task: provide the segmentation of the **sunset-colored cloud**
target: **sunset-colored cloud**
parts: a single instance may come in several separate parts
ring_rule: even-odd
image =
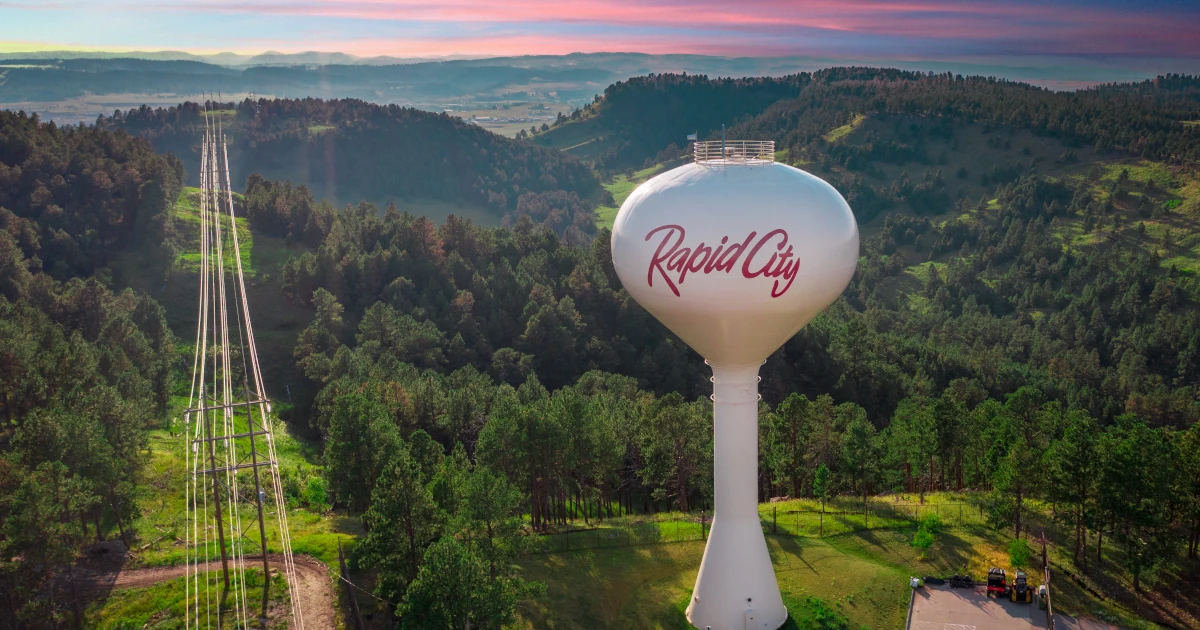
[[[935,57],[949,55],[1069,55],[1200,58],[1200,11],[1193,0],[1122,1],[1049,0],[1040,2],[917,0],[747,1],[603,0],[588,2],[513,0],[487,2],[412,0],[121,0],[0,0],[0,34],[0,39],[59,43],[66,45],[177,48],[196,50],[334,50],[363,55],[499,55],[610,51],[670,52],[733,55],[847,55]]]

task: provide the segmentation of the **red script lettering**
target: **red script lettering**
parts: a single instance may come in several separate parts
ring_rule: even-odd
[[[779,298],[789,289],[798,274],[800,263],[785,229],[772,230],[756,240],[758,233],[752,230],[742,241],[730,244],[730,237],[724,236],[715,247],[702,242],[693,247],[685,246],[686,231],[681,225],[669,224],[652,229],[645,237],[646,242],[661,232],[661,240],[651,258],[647,275],[647,284],[653,288],[656,272],[676,296],[680,296],[680,288],[689,274],[731,273],[745,252],[746,256],[741,266],[741,276],[747,279],[762,277],[775,280],[770,293],[772,298]]]

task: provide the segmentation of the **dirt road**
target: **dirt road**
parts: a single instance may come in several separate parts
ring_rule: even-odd
[[[294,561],[298,582],[294,596],[298,598],[303,616],[305,630],[331,630],[336,627],[335,596],[332,583],[325,565],[310,557],[297,555]],[[81,576],[81,583],[87,590],[107,592],[117,588],[145,588],[161,582],[183,577],[188,569],[185,565],[123,569],[113,571],[88,572]],[[270,555],[269,560],[270,567],[280,571],[284,570],[281,556]],[[246,556],[247,566],[254,566],[253,561],[261,561],[261,557]],[[209,570],[220,570],[220,561],[208,563]]]

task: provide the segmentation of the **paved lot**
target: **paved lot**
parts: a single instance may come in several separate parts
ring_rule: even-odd
[[[988,598],[983,587],[971,589],[952,589],[947,586],[926,586],[916,590],[914,599],[909,630],[1024,630],[1032,628],[1047,628],[1046,615],[1035,603],[1013,603],[1006,599]]]
[[[1046,615],[1035,603],[1024,604],[1011,602],[1007,599],[988,598],[984,587],[980,586],[973,589],[952,589],[947,586],[925,586],[916,591],[908,630],[998,630],[1040,628],[1047,628]],[[1055,614],[1056,630],[1121,630],[1117,627],[1090,619],[1076,619],[1065,615]]]

